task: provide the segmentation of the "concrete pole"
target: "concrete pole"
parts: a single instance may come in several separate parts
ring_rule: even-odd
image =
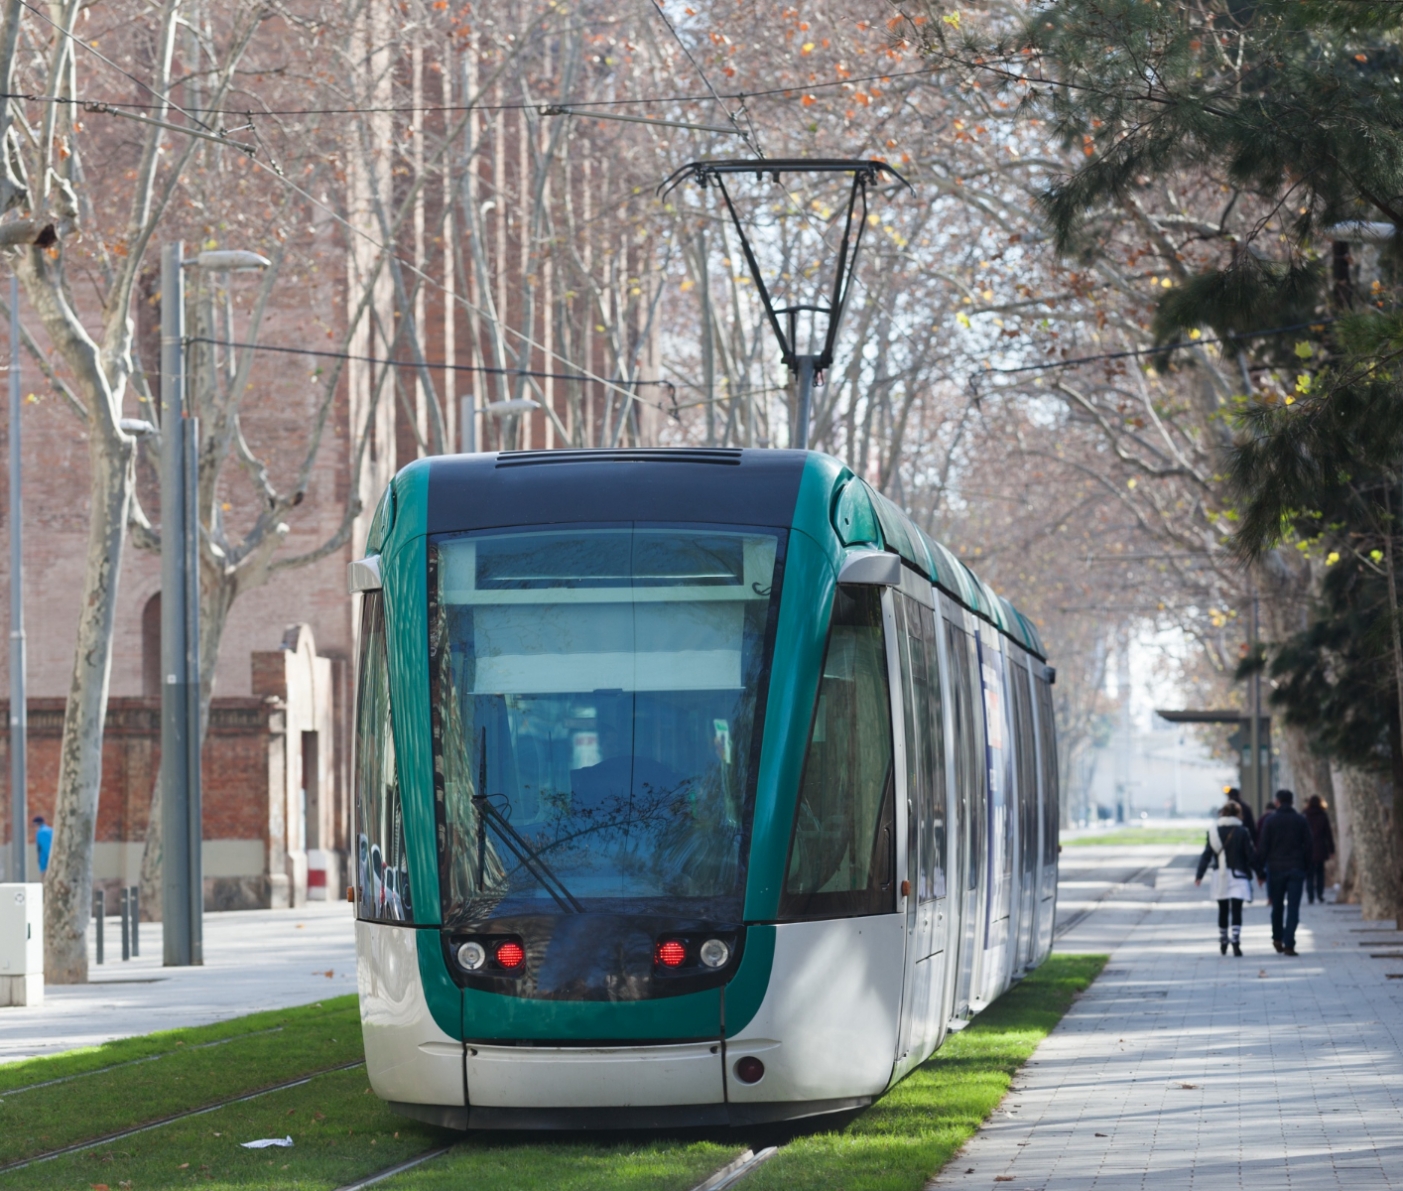
[[[202,964],[202,906],[198,644],[198,513],[196,501],[197,436],[194,420],[187,415],[184,387],[184,343],[185,333],[183,243],[166,245],[162,254],[161,400],[162,660],[161,765],[163,852],[163,962],[167,967]]]
[[[19,288],[17,277],[12,274],[10,286],[9,369],[9,476],[10,578],[9,675],[10,705],[9,728],[10,776],[12,820],[12,858],[8,880],[18,883],[27,882],[27,728],[26,649],[23,612],[22,489],[21,411],[22,407],[20,360],[22,348],[18,308]]]

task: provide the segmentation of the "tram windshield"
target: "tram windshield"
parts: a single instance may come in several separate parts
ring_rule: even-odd
[[[767,660],[782,538],[765,531],[635,527],[480,534],[439,538],[430,543],[431,669],[444,922],[457,923],[520,913],[679,912],[712,918],[739,918]]]

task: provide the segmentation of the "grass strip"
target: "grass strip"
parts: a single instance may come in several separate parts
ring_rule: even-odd
[[[1004,1097],[1014,1075],[1066,1012],[1077,994],[1090,985],[1106,963],[1106,956],[1054,956],[980,1015],[964,1031],[950,1036],[938,1052],[879,1102],[844,1128],[796,1138],[745,1180],[744,1191],[919,1191],[975,1131]]]
[[[0,1092],[0,1166],[85,1140],[114,1133],[363,1058],[363,1049],[356,997],[347,996],[300,1008],[258,1014],[213,1026],[168,1032],[120,1041],[79,1054],[40,1058],[13,1065],[25,1069],[23,1081],[4,1068],[9,1088]]]
[[[4,1175],[4,1191],[29,1191],[100,1187],[114,1191],[196,1187],[330,1189],[359,1179],[458,1136],[393,1115],[369,1089],[363,1067],[319,1076],[307,1083],[155,1128],[108,1145],[38,1163]],[[292,1136],[293,1148],[243,1149],[241,1143],[261,1138]]]
[[[1132,828],[1062,840],[1063,847],[1095,846],[1164,845],[1180,845],[1203,844],[1205,840],[1205,828]]]
[[[395,1115],[369,1090],[363,1068],[320,1076],[308,1083],[151,1130],[96,1149],[39,1163],[4,1176],[5,1191],[68,1191],[74,1187],[111,1191],[162,1191],[190,1187],[252,1191],[324,1191],[356,1181],[440,1145],[458,1143],[450,1153],[376,1186],[392,1189],[471,1186],[476,1191],[520,1191],[523,1186],[562,1191],[681,1191],[694,1186],[737,1154],[739,1145],[663,1140],[608,1145],[587,1139],[547,1140],[531,1135],[473,1135],[470,1139]],[[242,1141],[291,1135],[293,1147],[243,1150]]]
[[[357,1011],[357,996],[350,994],[295,1008],[264,1011],[203,1026],[183,1028],[116,1040],[97,1046],[66,1051],[57,1055],[30,1058],[0,1065],[0,1095],[38,1083],[91,1073],[98,1070],[178,1052],[183,1048],[214,1044],[256,1033],[277,1030],[325,1015]]]

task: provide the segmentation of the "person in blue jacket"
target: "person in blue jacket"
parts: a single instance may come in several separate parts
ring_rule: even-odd
[[[46,822],[43,816],[37,816],[32,820],[36,828],[35,835],[35,840],[38,857],[38,864],[41,875],[46,872],[49,862],[53,838],[53,829]]]

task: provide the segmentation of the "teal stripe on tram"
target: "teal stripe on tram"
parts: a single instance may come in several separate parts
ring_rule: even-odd
[[[789,540],[766,710],[748,869],[744,916],[747,922],[770,921],[777,916],[798,791],[836,583],[836,568],[840,553],[830,520],[830,497],[846,469],[829,457],[811,454],[806,462]]]

